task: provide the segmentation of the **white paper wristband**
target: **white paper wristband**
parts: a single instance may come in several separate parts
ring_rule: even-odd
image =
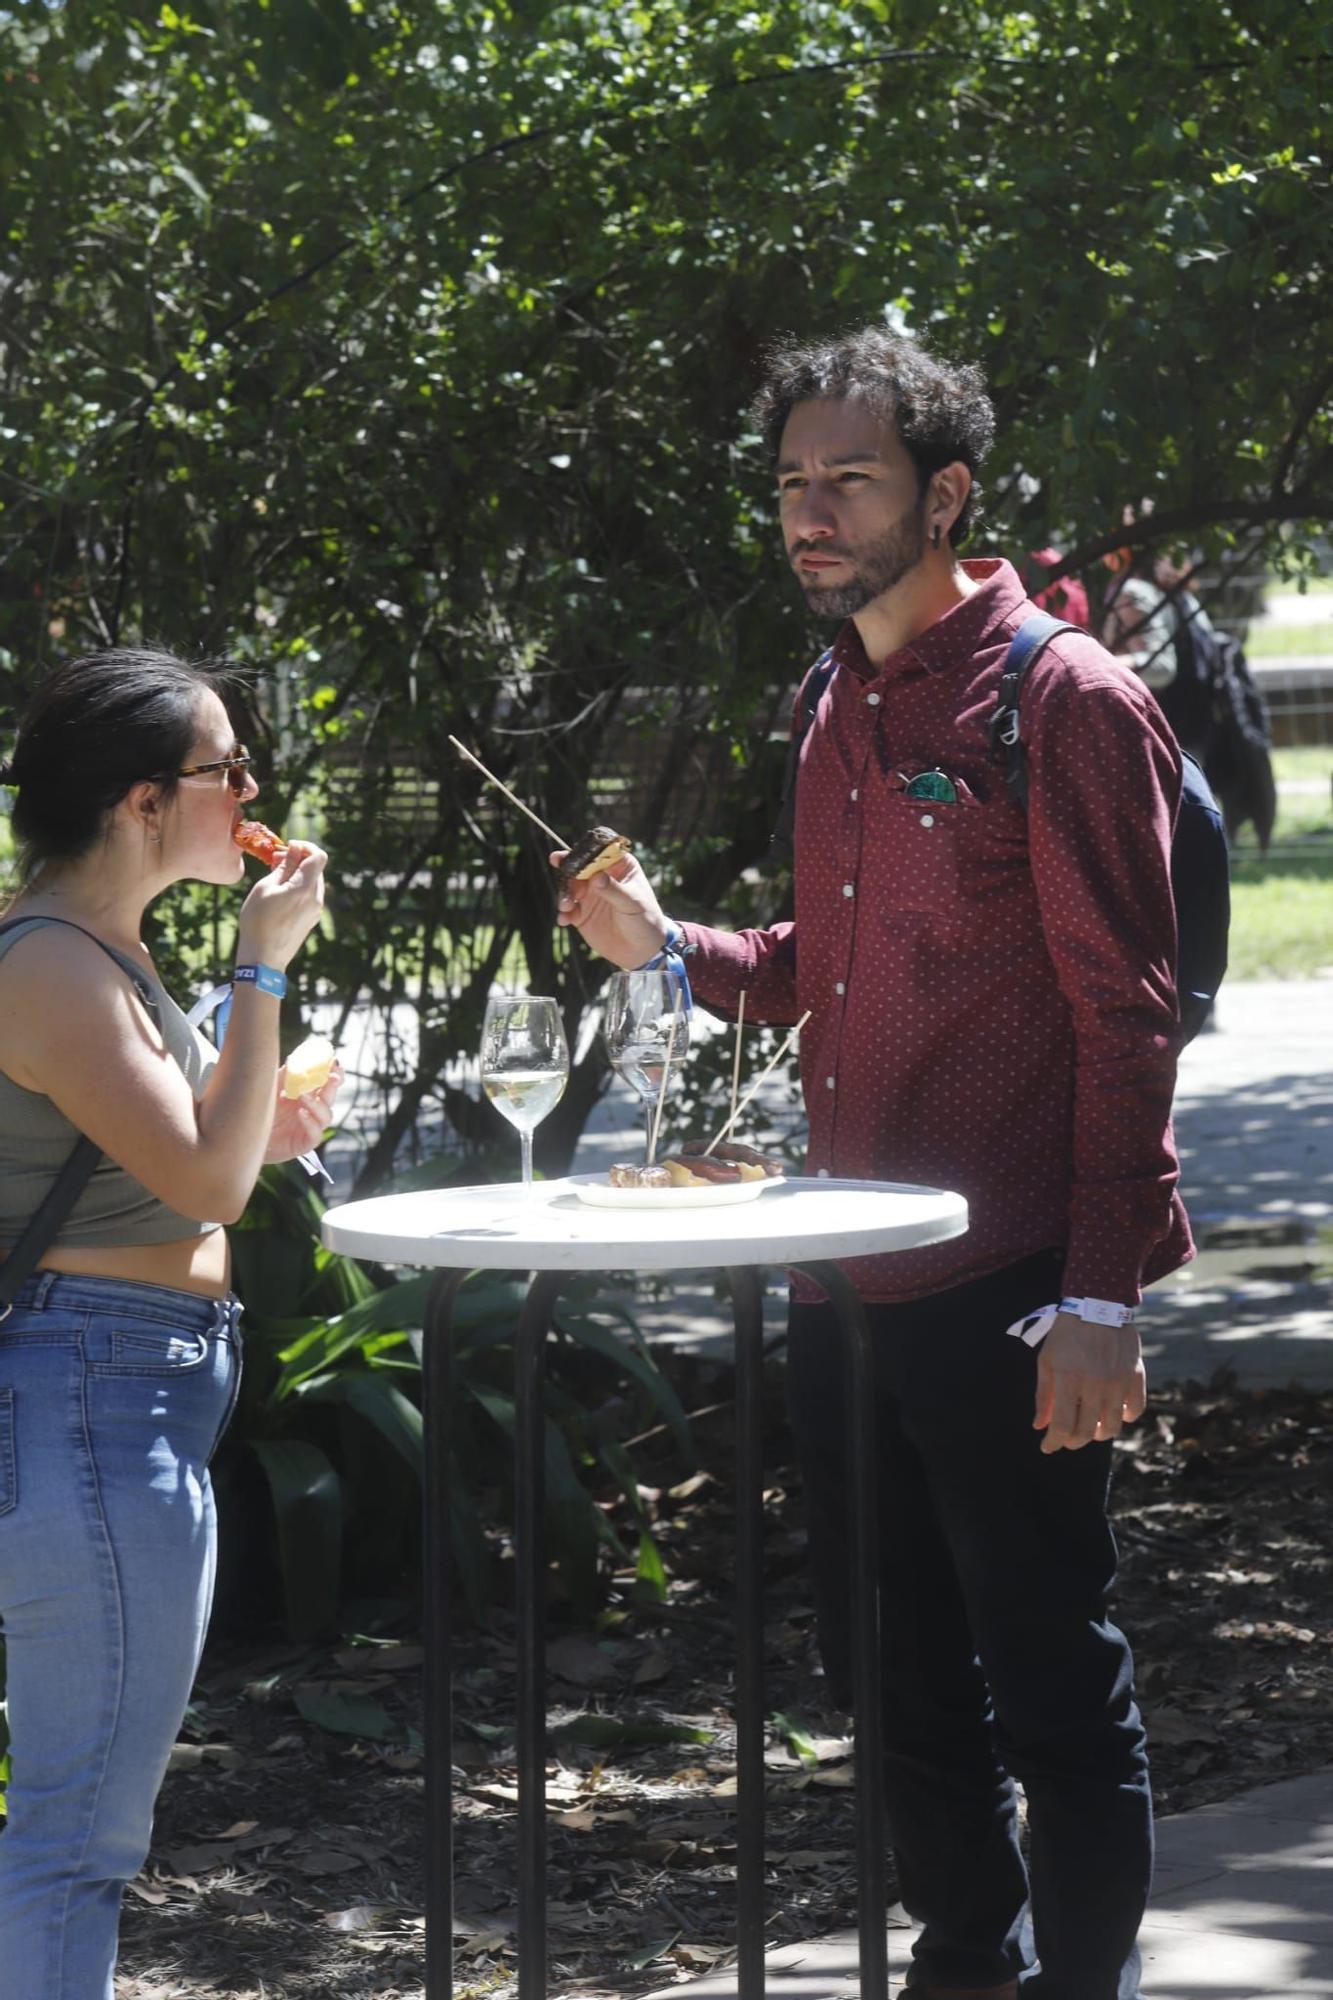
[[[1132,1322],[1135,1316],[1135,1309],[1121,1303],[1087,1297],[1082,1298],[1066,1297],[1060,1301],[1060,1310],[1077,1316],[1088,1322],[1118,1327]]]
[[[1066,1298],[1058,1302],[1035,1310],[1009,1326],[1005,1332],[1035,1349],[1046,1336],[1060,1313],[1067,1313],[1089,1322],[1119,1327],[1131,1323],[1135,1316],[1135,1309],[1115,1302],[1086,1298]]]

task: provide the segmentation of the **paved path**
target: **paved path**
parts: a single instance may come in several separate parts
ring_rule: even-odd
[[[1182,1189],[1203,1250],[1197,1261],[1152,1290],[1141,1319],[1151,1378],[1208,1380],[1219,1367],[1233,1368],[1241,1381],[1333,1385],[1333,1289],[1326,1274],[1333,1265],[1333,980],[1239,983],[1221,990],[1217,1031],[1199,1036],[1182,1057],[1174,1118],[1182,1165]]]
[[[1141,1937],[1144,2000],[1307,2000],[1307,1996],[1333,1996],[1333,1771],[1252,1790],[1238,1798],[1159,1822],[1156,1891]],[[857,2000],[855,1932],[847,1932],[774,1952],[766,1960],[770,2000]],[[738,2000],[735,1974],[727,1971],[655,1994],[651,2000]],[[901,1995],[913,1931],[905,1924],[890,1931],[890,1992]]]

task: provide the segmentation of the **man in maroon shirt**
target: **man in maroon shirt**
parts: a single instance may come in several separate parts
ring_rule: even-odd
[[[832,675],[801,748],[794,837],[795,920],[735,934],[668,919],[635,861],[569,887],[559,915],[623,967],[682,951],[702,1001],[777,1025],[811,1014],[800,1044],[812,1174],[948,1185],[969,1198],[970,1232],[933,1248],[848,1262],[875,1336],[880,1438],[886,1792],[903,1902],[922,1923],[908,1986],[927,1995],[1015,1994],[1039,2000],[1138,2000],[1138,1926],[1151,1874],[1151,1798],[1128,1644],[1106,1614],[1116,1555],[1105,1513],[1112,1437],[1144,1408],[1145,1381],[1133,1316],[1143,1284],[1192,1255],[1170,1131],[1176,1013],[1169,851],[1181,771],[1171,733],[1144,687],[1088,635],[1060,635],[1032,664],[1021,700],[1030,789],[1026,810],[1008,797],[989,734],[1008,643],[1033,608],[1008,562],[959,560],[994,422],[978,371],[942,365],[914,342],[874,329],[849,339],[775,354],[755,411],[775,449],[783,544],[811,610],[840,621]],[[849,1687],[840,1342],[826,1301],[797,1287],[787,1347],[790,1405],[805,1474],[822,1649],[835,1694]],[[1019,1852],[1014,1778],[1028,1797],[1030,1860]]]

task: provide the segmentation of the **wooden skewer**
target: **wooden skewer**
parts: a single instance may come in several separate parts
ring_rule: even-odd
[[[654,1165],[664,1101],[669,1081],[670,1065],[673,1056],[677,1025],[680,1015],[682,997],[681,988],[677,983],[673,999],[672,1014],[664,1062],[663,1073],[649,1139],[647,1165]]]
[[[810,1017],[812,1010],[807,1010],[792,1028],[776,1053],[752,1084],[723,1127],[705,1149],[704,1158],[711,1154],[715,1147],[725,1139],[735,1124],[740,1114],[746,1107],[770,1072],[785,1055],[798,1034]]]
[[[733,1065],[730,1107],[731,1119],[734,1123],[738,1108],[737,1104],[746,997],[746,989],[740,991],[736,1025],[736,1035]]]
[[[508,798],[512,803],[541,829],[557,848],[568,849],[569,844],[556,833],[511,790],[482,764],[480,760],[456,738],[449,734],[447,739],[462,757],[474,765],[490,783]]]

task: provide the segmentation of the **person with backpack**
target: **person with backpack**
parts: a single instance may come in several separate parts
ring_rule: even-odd
[[[257,787],[224,705],[220,675],[162,653],[117,648],[66,662],[44,678],[28,706],[0,781],[10,788],[23,884],[0,926],[0,1578],[12,1764],[0,1858],[0,1985],[6,2000],[112,2000],[121,1895],[148,1853],[154,1801],[183,1717],[209,1618],[216,1528],[207,1464],[235,1405],[241,1364],[239,1304],[231,1292],[226,1223],[240,1217],[263,1162],[298,1157],[323,1133],[338,1073],[317,1094],[285,1100],[277,1037],[286,966],[321,916],[325,854],[295,841],[240,905],[230,1026],[220,1055],[194,1030],[163,987],[140,931],[149,902],[182,880],[235,888],[245,872],[235,830]]]
[[[1182,771],[1173,737],[1150,693],[1089,634],[1057,628],[1004,693],[1015,638],[1038,612],[1005,560],[960,561],[994,420],[979,370],[946,364],[910,338],[875,329],[772,354],[754,414],[775,455],[783,546],[812,613],[839,624],[815,714],[800,743],[793,819],[794,919],[732,934],[668,917],[635,859],[562,890],[558,918],[624,968],[679,955],[703,1004],[776,1025],[811,1017],[800,1038],[810,1174],[950,1186],[968,1197],[969,1233],[920,1251],[848,1261],[874,1336],[881,1481],[880,1531],[886,1798],[903,1904],[921,1924],[908,1983],[913,1994],[1014,1996],[1021,1977],[1026,2000],[1139,2000],[1137,1933],[1152,1873],[1151,1795],[1129,1645],[1107,1614],[1116,1561],[1106,1510],[1111,1441],[1146,1405],[1135,1313],[1143,1288],[1193,1255],[1169,1123],[1178,1033],[1171,853]],[[821,1649],[834,1696],[850,1689],[841,1341],[829,1303],[801,1284],[789,1310],[788,1399],[804,1475]],[[1015,1779],[1026,1791],[1031,1853],[1020,1849]],[[1023,751],[1026,799],[1010,790],[1014,734]]]
[[[1267,708],[1238,638],[1215,627],[1200,599],[1186,587],[1187,572],[1159,557],[1146,575],[1122,569],[1107,594],[1103,641],[1151,686],[1183,752],[1205,776],[1230,840],[1246,822],[1252,823],[1261,853],[1267,850],[1277,816],[1276,786],[1271,759],[1271,726]]]

